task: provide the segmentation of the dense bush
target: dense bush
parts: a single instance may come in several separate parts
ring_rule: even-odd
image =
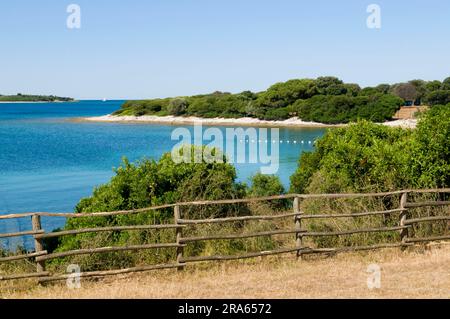
[[[236,177],[235,167],[227,163],[174,163],[171,154],[167,153],[158,161],[146,159],[133,164],[125,159],[122,165],[115,170],[116,174],[110,182],[95,189],[92,196],[81,200],[76,207],[76,213],[103,212],[142,208],[169,203],[200,200],[209,200],[241,198],[245,196],[245,187],[235,181]],[[58,245],[57,252],[94,246],[108,246],[120,244],[161,242],[170,237],[169,241],[173,243],[173,235],[170,231],[152,232],[146,231],[93,234],[85,234],[63,237]],[[86,227],[99,227],[144,224],[160,224],[173,222],[173,209],[163,209],[139,214],[89,218],[75,218],[67,221],[65,229],[76,229]],[[201,209],[197,207],[185,208],[182,213],[191,218],[195,218],[202,214],[218,217],[246,213],[245,209],[240,209],[235,205],[224,206]],[[94,257],[102,259],[98,261],[108,263],[120,258],[126,265],[135,263],[127,259],[131,256],[127,253],[115,253]],[[88,255],[76,261],[92,268],[95,263]],[[113,263],[109,266],[118,266]]]
[[[303,153],[300,159],[299,168],[291,178],[291,192],[300,193],[308,192],[315,193],[364,192],[369,190],[376,191],[383,191],[402,187],[405,183],[405,169],[408,159],[405,155],[405,151],[410,147],[410,131],[382,126],[365,121],[361,121],[348,127],[329,130],[325,136],[316,142],[315,149],[312,153]]]
[[[303,153],[299,161],[299,167],[291,179],[291,192],[315,192],[322,193],[347,192],[384,191],[412,187],[445,187],[450,185],[450,103],[446,106],[437,106],[425,113],[419,122],[417,129],[413,131],[387,127],[362,121],[344,128],[329,130],[324,137],[317,141],[315,150],[310,153]]]
[[[267,196],[280,195],[285,193],[285,190],[278,176],[272,175],[266,175],[258,173],[252,177],[251,182],[251,186],[248,191],[249,197],[263,197]]]
[[[341,123],[346,123],[355,121],[359,119],[365,119],[376,122],[383,122],[391,118],[404,102],[399,98],[392,95],[383,95],[379,93],[371,96],[359,96],[355,97],[346,95],[333,96],[319,95],[307,100],[299,100],[293,106],[293,108],[303,120],[334,124]]]
[[[437,106],[422,115],[416,130],[405,130],[378,125],[365,121],[361,121],[348,127],[329,130],[324,137],[318,140],[314,152],[302,153],[297,171],[291,176],[291,192],[300,193],[333,193],[378,192],[419,188],[444,188],[450,186],[450,103],[446,106]],[[302,211],[311,214],[321,214],[328,212],[349,214],[365,211],[380,211],[399,207],[399,196],[389,196],[377,199],[308,200],[302,202]],[[337,220],[311,220],[303,227],[313,231],[340,231],[347,229],[398,226],[398,216],[395,215],[341,218]],[[366,245],[384,242],[399,242],[398,233],[387,232],[372,234],[359,234],[348,236],[314,238],[311,244],[323,247]],[[418,236],[436,236],[449,231],[445,221],[431,225],[416,225],[412,231]],[[410,218],[450,214],[449,208],[425,208],[409,210]],[[411,195],[410,201],[449,200],[442,195],[422,195]]]
[[[424,114],[417,128],[414,132],[413,137],[414,141],[412,151],[409,157],[409,162],[411,167],[410,186],[421,188],[427,187],[434,188],[442,188],[450,186],[450,103],[445,106],[436,106]]]

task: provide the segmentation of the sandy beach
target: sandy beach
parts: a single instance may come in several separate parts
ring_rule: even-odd
[[[166,124],[167,125],[192,125],[197,123],[207,126],[211,126],[215,125],[222,126],[244,126],[267,127],[315,128],[345,127],[348,124],[325,124],[321,123],[304,121],[296,117],[281,121],[270,121],[247,117],[241,118],[210,118],[188,117],[164,116],[153,116],[149,115],[139,116],[117,116],[109,114],[102,116],[73,119],[76,121],[103,122],[128,123]],[[392,127],[415,128],[418,120],[412,119],[408,120],[398,120],[382,123],[384,125]]]

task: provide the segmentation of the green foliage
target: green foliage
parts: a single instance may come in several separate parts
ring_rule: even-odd
[[[18,93],[20,94],[14,95],[0,95],[0,101],[3,102],[67,102],[74,101],[74,99],[73,98],[65,97],[60,97],[52,95],[48,96],[44,95],[25,95]]]
[[[375,122],[383,122],[391,119],[397,110],[405,104],[405,99],[410,104],[420,105],[423,101],[432,105],[449,103],[450,77],[443,82],[435,81],[428,82],[419,79],[404,83],[398,83],[393,85],[383,84],[373,87],[360,88],[358,84],[346,83],[335,77],[326,76],[315,79],[295,79],[274,84],[265,91],[258,93],[247,91],[236,94],[217,92],[210,94],[184,97],[135,101],[128,101],[123,104],[121,109],[113,113],[117,115],[158,115],[195,116],[209,118],[221,117],[228,118],[253,117],[266,120],[283,120],[296,116],[304,120],[333,124],[354,122],[360,119],[364,119]]]
[[[186,112],[188,105],[186,99],[180,98],[176,99],[173,99],[169,104],[167,107],[167,110],[170,114],[178,116],[183,114]]]
[[[258,173],[252,177],[251,182],[251,186],[248,190],[247,195],[249,197],[264,197],[284,194],[285,190],[278,176],[274,175],[266,175]],[[273,200],[267,203],[268,207],[275,209],[285,209],[289,207],[289,201],[285,200]]]
[[[445,79],[442,83],[441,89],[444,90],[450,90],[450,77],[449,77]]]
[[[414,135],[414,145],[410,157],[411,169],[412,167],[411,185],[420,188],[428,187],[429,188],[444,188],[450,186],[450,103],[445,106],[436,106],[427,112],[420,121]]]
[[[432,106],[437,105],[444,105],[448,103],[450,103],[450,90],[437,90],[430,93],[425,96],[425,102]]]
[[[307,99],[317,94],[318,93],[316,84],[314,80],[306,79],[300,80],[292,80],[282,83],[278,83],[272,86],[266,91],[260,94],[257,101],[259,110],[258,114],[262,117],[268,110],[280,108],[284,108],[292,104],[296,101],[302,99]]]
[[[252,177],[251,182],[251,186],[248,191],[248,197],[263,197],[267,196],[280,195],[285,193],[285,190],[278,176],[272,175],[266,175],[258,173]]]
[[[445,188],[450,186],[450,103],[446,106],[435,106],[423,114],[416,130],[405,130],[378,125],[365,121],[361,121],[344,128],[331,129],[316,143],[315,151],[302,154],[297,171],[291,177],[291,193],[342,193],[379,192],[403,189],[428,188]],[[364,198],[332,200],[310,199],[302,202],[302,211],[308,214],[340,213],[349,214],[367,211],[378,211],[398,208],[400,199],[397,195],[380,198]],[[398,215],[394,215],[374,216],[308,220],[301,226],[311,231],[328,232],[359,228],[371,228],[398,226]],[[385,233],[358,234],[347,236],[333,236],[312,238],[309,244],[321,247],[334,247],[376,244],[399,241],[398,233],[384,232]],[[448,226],[445,221],[441,223],[417,225],[412,230],[417,237],[437,236],[447,232]],[[439,215],[447,216],[450,210],[443,208],[423,208],[408,210],[409,218],[415,218]],[[409,200],[413,202],[418,201],[449,200],[447,195],[411,194]]]
[[[159,161],[145,159],[133,164],[124,159],[123,164],[115,170],[116,175],[112,178],[110,182],[95,189],[92,196],[82,199],[76,207],[76,213],[102,212],[137,209],[169,203],[202,200],[212,200],[241,198],[245,196],[245,186],[235,182],[236,176],[235,168],[223,158],[224,163],[193,163],[194,151],[209,151],[213,154],[215,150],[209,150],[205,148],[189,147],[182,150],[191,149],[192,163],[175,163],[170,153],[163,155]],[[58,246],[57,251],[63,251],[89,247],[93,245],[99,246],[106,246],[135,243],[141,244],[145,243],[162,242],[169,237],[168,242],[173,242],[171,230],[158,232],[157,234],[146,231],[128,232],[121,232],[106,234],[85,234],[63,237]],[[173,209],[162,209],[138,214],[88,218],[75,218],[67,221],[65,229],[72,229],[143,224],[162,224],[171,222],[173,218]],[[236,214],[238,208],[232,205],[216,207],[206,212],[194,208],[184,208],[183,214],[193,219],[204,213],[218,217],[222,217]],[[113,254],[103,254],[102,262],[109,263],[111,267],[118,266],[110,262],[120,259],[126,264],[133,264],[133,259],[127,259],[128,253],[115,253]],[[92,268],[93,260],[84,256],[80,261]],[[156,256],[147,255],[150,259]],[[238,212],[246,213],[245,209]]]
[[[424,114],[420,120],[417,129],[413,131],[392,128],[361,121],[344,128],[329,130],[317,143],[313,153],[303,153],[299,161],[299,167],[291,179],[291,192],[302,193],[306,192],[317,193],[384,191],[418,187],[424,188],[443,187],[448,187],[450,182],[450,103],[446,106],[436,106]]]
[[[440,90],[442,85],[442,83],[440,81],[434,80],[436,81],[432,81],[428,82],[425,84],[426,90],[428,93],[434,91]]]
[[[254,100],[254,96],[246,93],[234,95],[229,93],[216,92],[208,95],[201,95],[187,98],[188,103],[187,114],[196,116],[209,118],[218,117],[223,117],[227,118],[229,117],[244,116],[247,105]]]
[[[403,100],[397,97],[390,95],[383,95],[379,93],[372,96],[360,96],[354,97],[346,95],[333,96],[319,95],[313,97],[307,100],[300,100],[295,103],[293,107],[297,112],[300,118],[304,120],[332,124],[353,122],[359,119],[365,119],[377,122],[383,122],[392,118],[395,113],[403,104]]]
[[[409,131],[382,126],[365,121],[361,121],[348,127],[329,130],[324,137],[316,142],[315,152],[302,154],[299,168],[291,178],[291,192],[301,193],[306,192],[316,193],[359,192],[364,192],[368,190],[381,191],[401,187],[405,180],[404,169],[391,169],[401,163],[401,168],[406,164],[405,151],[409,146]]]
[[[375,89],[377,93],[388,94],[391,88],[392,87],[388,84],[381,84],[377,86],[376,85]]]

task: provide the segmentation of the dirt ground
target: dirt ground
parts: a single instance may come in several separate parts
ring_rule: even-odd
[[[191,265],[184,271],[169,270],[130,275],[124,275],[87,281],[83,280],[79,289],[69,289],[65,282],[38,286],[34,281],[0,283],[0,297],[5,298],[450,298],[450,244],[433,246],[428,248],[414,248],[404,252],[397,249],[388,249],[380,251],[343,254],[332,257],[309,257],[299,261],[292,255],[273,258],[266,257],[244,262],[228,262]],[[374,289],[369,289],[368,280],[370,285]]]

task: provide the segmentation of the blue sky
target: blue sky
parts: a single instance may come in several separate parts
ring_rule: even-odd
[[[0,94],[33,93],[64,95],[84,99],[98,98],[121,99],[162,97],[206,93],[217,90],[235,92],[246,90],[260,91],[277,82],[295,78],[335,75],[347,82],[356,82],[363,86],[404,81],[416,78],[442,80],[450,75],[450,0],[340,0],[276,0],[126,0],[17,0],[0,2]],[[81,30],[66,28],[66,8],[71,2],[81,6]],[[366,7],[373,3],[381,5],[382,29],[368,29]]]

